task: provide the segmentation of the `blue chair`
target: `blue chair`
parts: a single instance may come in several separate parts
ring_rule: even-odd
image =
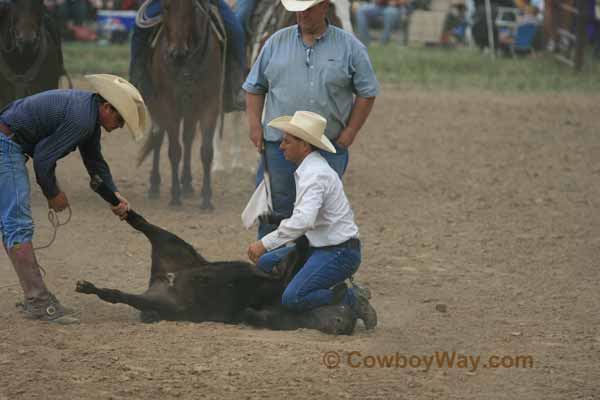
[[[511,46],[511,52],[513,56],[519,55],[530,54],[535,54],[535,51],[533,45],[536,34],[538,29],[538,25],[534,23],[525,23],[517,26],[513,42]]]

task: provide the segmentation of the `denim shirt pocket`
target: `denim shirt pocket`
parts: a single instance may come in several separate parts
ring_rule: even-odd
[[[333,92],[343,88],[344,89],[348,87],[351,83],[351,77],[346,64],[339,60],[332,59],[328,59],[320,65],[320,70],[324,85],[327,87],[328,91]]]

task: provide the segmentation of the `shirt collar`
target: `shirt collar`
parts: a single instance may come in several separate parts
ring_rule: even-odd
[[[310,153],[310,154],[306,156],[299,166],[297,168],[295,172],[295,174],[299,177],[306,173],[310,168],[311,164],[312,165],[320,159],[324,159],[323,158],[320,153],[316,150],[315,150]]]
[[[321,40],[327,36],[330,30],[331,26],[331,24],[328,18],[326,18],[326,30],[319,36],[315,38],[315,42]],[[299,25],[296,25],[297,31],[297,36],[298,36],[301,41],[302,39],[302,34],[301,29]]]

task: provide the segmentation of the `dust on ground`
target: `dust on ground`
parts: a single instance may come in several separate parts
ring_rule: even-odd
[[[102,200],[88,189],[88,177],[76,152],[58,164],[58,177],[74,209],[71,223],[60,229],[54,246],[37,254],[48,274],[46,281],[64,303],[82,308],[82,325],[62,328],[23,320],[13,305],[21,295],[14,274],[5,254],[0,257],[0,399],[239,399],[341,399],[599,399],[600,387],[600,284],[598,268],[599,251],[600,97],[573,94],[497,95],[485,92],[444,93],[405,91],[386,86],[352,150],[345,185],[357,218],[364,246],[364,258],[357,277],[371,287],[380,323],[372,334],[360,326],[352,337],[336,337],[309,330],[278,332],[214,323],[140,323],[136,310],[73,292],[78,279],[135,293],[143,292],[149,275],[149,242],[140,234],[114,217]],[[104,153],[122,192],[146,218],[186,239],[210,260],[243,259],[255,232],[242,229],[239,216],[254,187],[250,171],[237,170],[214,174],[214,213],[200,211],[198,198],[186,201],[182,209],[169,208],[169,166],[163,150],[163,196],[158,202],[145,199],[150,162],[135,168],[136,147],[123,131],[104,136]],[[32,204],[37,224],[36,245],[41,245],[51,237],[45,200],[34,183]],[[425,363],[436,352],[455,352],[454,367]],[[245,162],[252,165],[256,157],[247,140],[243,139]],[[194,150],[197,194],[201,180],[199,150]],[[481,356],[477,369],[467,359]],[[337,360],[341,363],[336,369],[325,366]]]

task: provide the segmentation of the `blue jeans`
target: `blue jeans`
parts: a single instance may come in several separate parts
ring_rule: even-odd
[[[26,159],[20,146],[4,135],[0,133],[0,231],[4,245],[9,249],[20,243],[27,243],[32,241],[34,228],[30,205],[30,187],[28,171],[25,165]]]
[[[352,276],[357,270],[361,262],[361,250],[339,246],[327,248],[310,248],[308,258],[306,262],[284,291],[282,298],[282,304],[289,309],[296,311],[307,311],[322,306],[331,304],[333,299],[333,292],[330,288]],[[353,309],[356,299],[354,291],[349,288],[341,302],[347,304]]]
[[[236,5],[235,14],[241,26],[245,29],[252,14],[256,6],[256,0],[237,0]]]
[[[369,27],[369,23],[376,18],[383,18],[383,33],[381,39],[381,43],[387,43],[390,39],[393,30],[403,18],[406,18],[406,7],[382,6],[371,4],[367,4],[360,6],[356,13],[356,24],[358,36],[365,46],[368,46],[370,42]]]
[[[232,37],[228,43],[232,46],[238,63],[243,66],[245,65],[245,34],[243,26],[228,4],[223,0],[218,0],[217,5],[220,13],[223,19],[224,23]]]
[[[271,184],[271,194],[273,205],[273,210],[275,214],[287,217],[292,215],[295,199],[295,187],[294,172],[297,166],[286,160],[282,151],[279,146],[281,142],[273,142],[265,141],[264,144]],[[327,160],[329,164],[337,173],[342,178],[349,161],[349,153],[347,149],[342,149],[335,145],[337,153],[331,153],[324,151],[319,151],[322,156]],[[260,239],[277,228],[277,225],[265,224],[259,224],[258,237]],[[264,168],[262,161],[259,161],[259,166],[256,178],[256,186],[263,180]]]

